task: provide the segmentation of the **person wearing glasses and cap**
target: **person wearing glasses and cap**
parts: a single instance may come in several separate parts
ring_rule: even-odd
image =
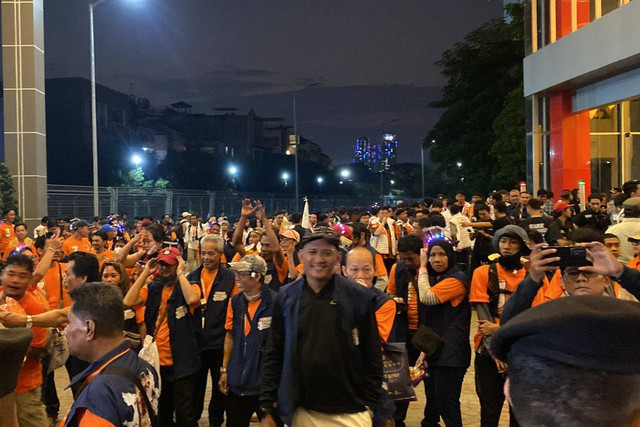
[[[262,373],[262,360],[271,326],[273,302],[278,294],[263,283],[267,269],[266,261],[256,254],[244,256],[240,261],[230,263],[230,267],[235,273],[236,281],[241,292],[233,297],[228,305],[225,324],[226,334],[224,346],[224,356],[220,372],[219,390],[227,396],[226,406],[228,427],[248,427],[255,412],[261,420],[264,416],[260,411],[259,396]]]
[[[380,404],[382,381],[382,360],[379,335],[375,315],[374,296],[367,288],[335,273],[341,259],[340,240],[336,232],[327,227],[317,227],[315,231],[306,235],[301,241],[299,255],[304,267],[305,274],[294,282],[281,288],[274,302],[270,336],[264,356],[262,382],[260,394],[260,407],[264,415],[262,427],[276,426],[273,415],[277,409],[282,423],[295,426],[332,425],[372,426],[372,411],[377,410]]]

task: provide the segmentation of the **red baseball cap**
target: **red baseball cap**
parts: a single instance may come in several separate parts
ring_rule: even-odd
[[[558,201],[554,206],[554,210],[556,213],[560,213],[564,211],[566,208],[575,206],[573,204],[569,204],[563,201]]]
[[[178,249],[174,247],[166,247],[168,248],[163,248],[157,258],[157,262],[162,262],[168,265],[173,265],[177,264],[180,253]]]

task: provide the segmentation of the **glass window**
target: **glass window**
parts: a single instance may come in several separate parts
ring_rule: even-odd
[[[626,139],[630,142],[630,148],[629,150],[630,154],[629,159],[627,163],[631,165],[630,177],[636,177],[640,176],[640,135],[635,134]]]
[[[619,7],[619,0],[600,0],[602,5],[602,16],[614,10]]]
[[[640,99],[637,99],[629,101],[629,131],[634,132],[640,132]]]
[[[596,109],[590,111],[590,130],[592,133],[599,132],[619,132],[618,107],[617,103],[612,105],[606,106]]]
[[[607,191],[612,188],[620,185],[619,178],[619,135],[591,135],[591,173],[592,187],[591,191],[595,192],[602,191]]]

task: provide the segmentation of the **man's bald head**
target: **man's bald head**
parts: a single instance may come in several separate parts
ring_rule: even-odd
[[[372,287],[375,276],[374,256],[368,249],[361,247],[356,247],[347,253],[345,266],[343,266],[343,274],[350,279],[359,283],[367,287]]]

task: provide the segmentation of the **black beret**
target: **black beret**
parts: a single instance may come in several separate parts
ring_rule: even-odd
[[[33,336],[33,332],[29,329],[25,328],[13,328],[9,329],[0,329],[0,365],[3,369],[0,369],[0,398],[5,396],[14,391],[17,385],[17,378]]]
[[[491,353],[497,358],[508,363],[510,358],[517,354],[526,354],[544,358],[581,368],[606,371],[621,374],[640,374],[640,340],[637,335],[640,330],[640,303],[615,299],[610,297],[595,295],[563,297],[527,310],[515,317],[497,331],[491,341]]]

